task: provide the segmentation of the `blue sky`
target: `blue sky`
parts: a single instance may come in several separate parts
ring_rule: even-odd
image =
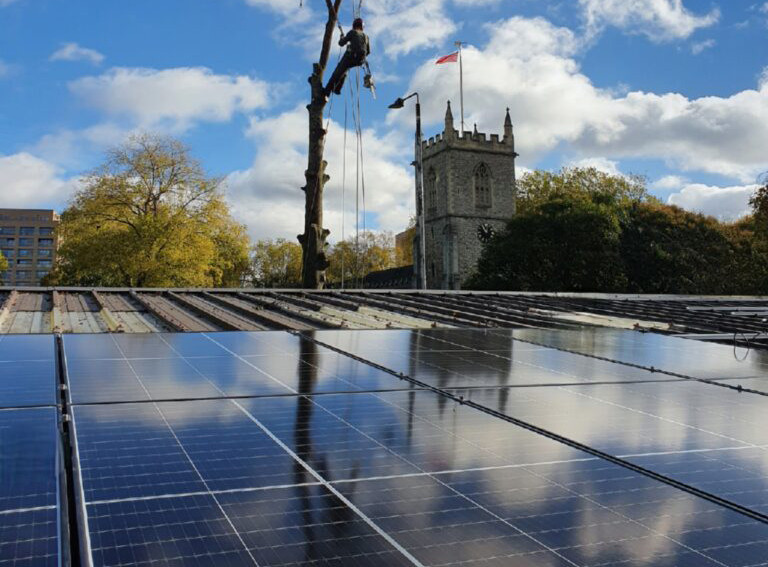
[[[757,175],[768,168],[768,4],[761,0],[363,0],[363,13],[373,44],[371,63],[378,80],[378,101],[363,92],[362,113],[366,226],[397,232],[413,212],[411,160],[412,108],[393,113],[386,108],[395,97],[415,89],[421,93],[428,136],[441,132],[446,100],[453,100],[458,119],[458,68],[454,65],[434,66],[435,57],[452,52],[455,39],[465,40],[465,88],[467,127],[489,132],[501,132],[505,108],[510,106],[518,145],[520,173],[533,168],[557,169],[570,164],[594,165],[610,172],[646,174],[652,191],[665,200],[728,219],[743,214]],[[105,150],[137,132],[156,132],[180,137],[211,173],[226,178],[228,198],[237,217],[248,225],[253,237],[294,237],[301,229],[306,136],[306,78],[317,55],[325,8],[323,0],[273,0],[134,0],[126,3],[97,0],[0,0],[0,206],[64,207],[83,173],[98,165]],[[345,109],[350,114],[349,93],[333,104],[327,152],[331,177],[326,196],[327,223],[334,239],[350,232],[355,217],[356,177],[354,137],[348,120],[346,184],[343,173]],[[344,0],[342,22],[348,28],[353,2]]]

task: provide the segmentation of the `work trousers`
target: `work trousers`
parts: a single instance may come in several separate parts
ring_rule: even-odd
[[[331,94],[332,90],[336,95],[340,94],[344,85],[348,71],[352,68],[360,66],[364,63],[364,61],[345,52],[333,73],[325,89],[326,96]]]

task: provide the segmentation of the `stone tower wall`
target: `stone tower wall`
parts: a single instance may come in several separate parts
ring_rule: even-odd
[[[432,289],[460,289],[462,283],[475,271],[483,246],[477,235],[479,224],[490,224],[498,234],[515,213],[516,190],[515,177],[515,150],[511,122],[508,115],[503,140],[497,136],[466,132],[460,134],[454,130],[449,107],[446,117],[446,129],[441,135],[424,142],[425,210],[427,284]],[[475,198],[475,172],[484,163],[490,173],[491,206],[479,206]],[[437,192],[430,191],[432,170],[437,176]]]

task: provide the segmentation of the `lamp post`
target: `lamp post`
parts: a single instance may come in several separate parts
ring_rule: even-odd
[[[415,92],[403,98],[399,98],[388,107],[391,109],[401,109],[405,106],[405,101],[416,96],[416,122],[415,145],[415,156],[416,200],[417,226],[419,234],[419,260],[417,268],[418,277],[417,288],[427,290],[426,265],[425,250],[426,252],[425,237],[424,204],[423,175],[423,153],[421,119],[421,107],[418,93]]]

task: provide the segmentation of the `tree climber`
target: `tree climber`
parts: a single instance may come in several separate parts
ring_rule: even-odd
[[[365,65],[367,56],[370,54],[370,44],[368,36],[363,31],[363,21],[360,17],[353,21],[353,29],[339,39],[339,46],[347,45],[347,49],[338,64],[324,90],[325,97],[329,97],[332,92],[340,96],[349,69]]]

